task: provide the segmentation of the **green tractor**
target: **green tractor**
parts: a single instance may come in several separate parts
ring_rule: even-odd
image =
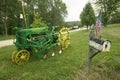
[[[55,31],[55,28],[54,28],[51,30],[50,30],[46,27],[42,27],[40,28],[34,28],[24,29],[16,28],[14,29],[15,33],[15,35],[16,39],[14,43],[17,49],[14,53],[13,51],[12,57],[12,61],[17,64],[20,64],[25,62],[29,60],[30,56],[30,55],[34,55],[40,58],[46,58],[48,54],[48,52],[51,48],[53,51],[52,57],[53,56],[54,56],[55,53],[54,50],[58,45],[59,47],[59,53],[63,52],[61,51],[63,50],[69,46],[70,44],[70,37],[69,32],[67,28],[63,28],[58,32]]]

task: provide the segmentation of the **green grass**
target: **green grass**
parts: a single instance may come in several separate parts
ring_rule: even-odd
[[[4,36],[0,35],[0,41],[3,40],[13,39],[15,37],[12,35]]]
[[[71,33],[71,46],[67,49],[61,54],[58,54],[58,51],[57,53],[54,57],[50,56],[48,56],[48,58],[44,60],[36,59],[33,57],[26,63],[23,65],[16,65],[11,62],[11,53],[15,50],[16,50],[15,46],[9,46],[1,48],[0,49],[0,80],[89,80],[119,80],[120,78],[120,35],[119,37],[120,31],[120,24],[115,24],[117,25],[109,25],[108,27],[102,28],[102,34],[103,38],[105,38],[111,40],[112,43],[111,50],[109,53],[103,52],[100,53],[93,58],[92,65],[92,71],[90,75],[87,74],[87,70],[88,52],[88,38],[89,32],[85,30]]]

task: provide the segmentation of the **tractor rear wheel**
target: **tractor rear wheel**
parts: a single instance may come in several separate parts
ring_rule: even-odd
[[[21,64],[29,60],[30,54],[27,50],[21,50],[19,51],[14,53],[12,58],[13,62],[17,64]]]
[[[15,57],[18,51],[14,51],[12,54],[12,62],[16,63],[15,62]]]

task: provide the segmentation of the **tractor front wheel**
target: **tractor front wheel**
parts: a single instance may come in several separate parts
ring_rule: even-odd
[[[62,28],[59,32],[58,43],[62,46],[62,50],[63,50],[69,46],[70,44],[70,37],[69,30],[66,28]]]

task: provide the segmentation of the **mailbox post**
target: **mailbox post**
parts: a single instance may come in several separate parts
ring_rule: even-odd
[[[92,28],[89,35],[89,45],[88,58],[88,73],[90,73],[91,66],[92,58],[97,54],[100,52],[109,52],[110,50],[111,42],[109,40],[103,39],[99,37],[100,38],[96,37],[95,38],[94,27],[92,27]]]

